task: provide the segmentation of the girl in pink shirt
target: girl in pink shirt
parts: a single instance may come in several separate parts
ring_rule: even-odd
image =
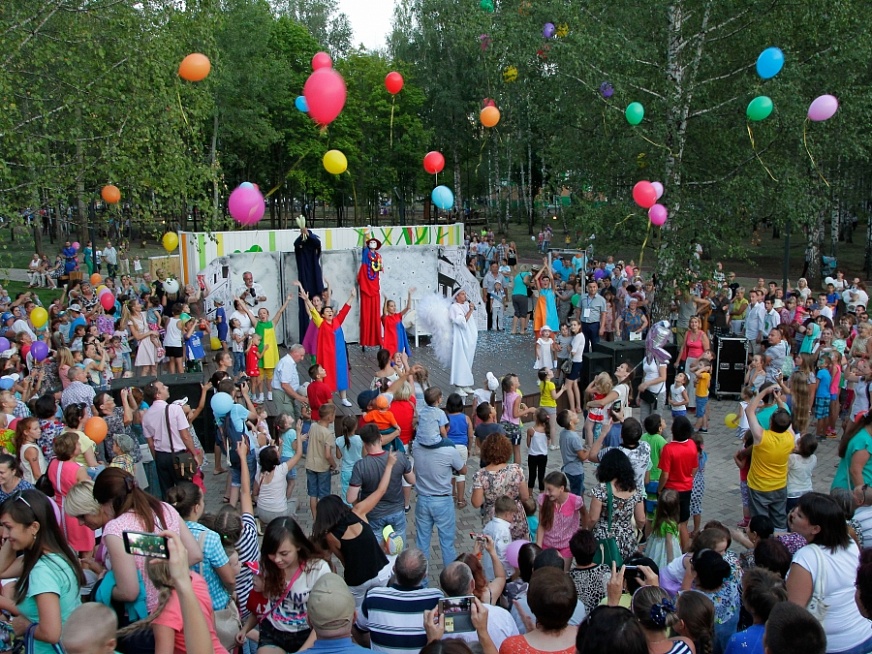
[[[536,535],[536,543],[544,549],[552,548],[557,549],[563,558],[571,560],[572,556],[569,546],[570,539],[581,526],[586,513],[583,498],[568,491],[568,480],[562,472],[554,471],[545,476],[545,492],[539,495],[538,500],[541,509],[539,526]]]

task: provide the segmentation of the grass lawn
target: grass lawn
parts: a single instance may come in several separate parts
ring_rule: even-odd
[[[48,306],[55,298],[60,297],[62,293],[62,289],[51,289],[39,288],[29,289],[26,282],[5,281],[2,285],[8,292],[10,297],[14,300],[19,293],[28,292],[35,292],[43,306]]]

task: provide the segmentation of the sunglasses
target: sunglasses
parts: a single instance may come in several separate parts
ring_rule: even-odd
[[[14,501],[20,500],[25,503],[28,507],[32,509],[31,505],[23,495],[23,491],[21,489],[17,489],[15,492],[10,495],[10,499]]]

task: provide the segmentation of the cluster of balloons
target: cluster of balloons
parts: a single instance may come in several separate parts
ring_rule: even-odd
[[[313,71],[304,85],[303,95],[306,102],[307,112],[314,121],[322,126],[328,125],[336,119],[343,109],[346,101],[347,91],[344,79],[332,66],[332,60],[327,53],[319,52],[312,58],[312,65]]]
[[[648,210],[648,216],[651,223],[656,226],[662,226],[666,221],[668,217],[668,212],[664,205],[657,202],[662,196],[664,191],[663,185],[659,182],[652,182],[645,180],[637,182],[633,189],[632,195],[634,200],[639,206]]]
[[[783,51],[776,47],[769,47],[759,54],[756,64],[756,70],[761,79],[767,80],[776,76],[783,69],[785,58]],[[837,111],[839,104],[837,98],[828,94],[816,97],[807,110],[807,118],[812,121],[817,122],[825,121],[833,117]],[[746,110],[747,119],[755,122],[764,120],[770,116],[774,108],[772,100],[766,96],[756,96],[749,104]]]
[[[162,244],[166,251],[169,253],[173,252],[178,247],[179,243],[179,238],[176,233],[171,231],[164,234],[162,238]]]
[[[186,56],[179,65],[178,75],[187,81],[194,82],[199,82],[206,78],[210,72],[211,68],[210,60],[205,55],[198,53],[193,53]]]
[[[231,193],[228,202],[228,208],[231,215],[236,221],[243,225],[253,225],[260,221],[265,212],[265,201],[259,189],[249,182],[244,182]]]
[[[109,204],[114,204],[119,202],[121,198],[121,193],[117,186],[110,184],[104,186],[101,190],[101,196],[104,201]]]

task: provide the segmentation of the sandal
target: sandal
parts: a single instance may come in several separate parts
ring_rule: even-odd
[[[213,470],[213,476],[217,476],[225,474],[227,471],[227,469],[217,469]]]
[[[222,503],[227,504],[231,503],[230,502],[230,498],[227,496],[223,496]]]

